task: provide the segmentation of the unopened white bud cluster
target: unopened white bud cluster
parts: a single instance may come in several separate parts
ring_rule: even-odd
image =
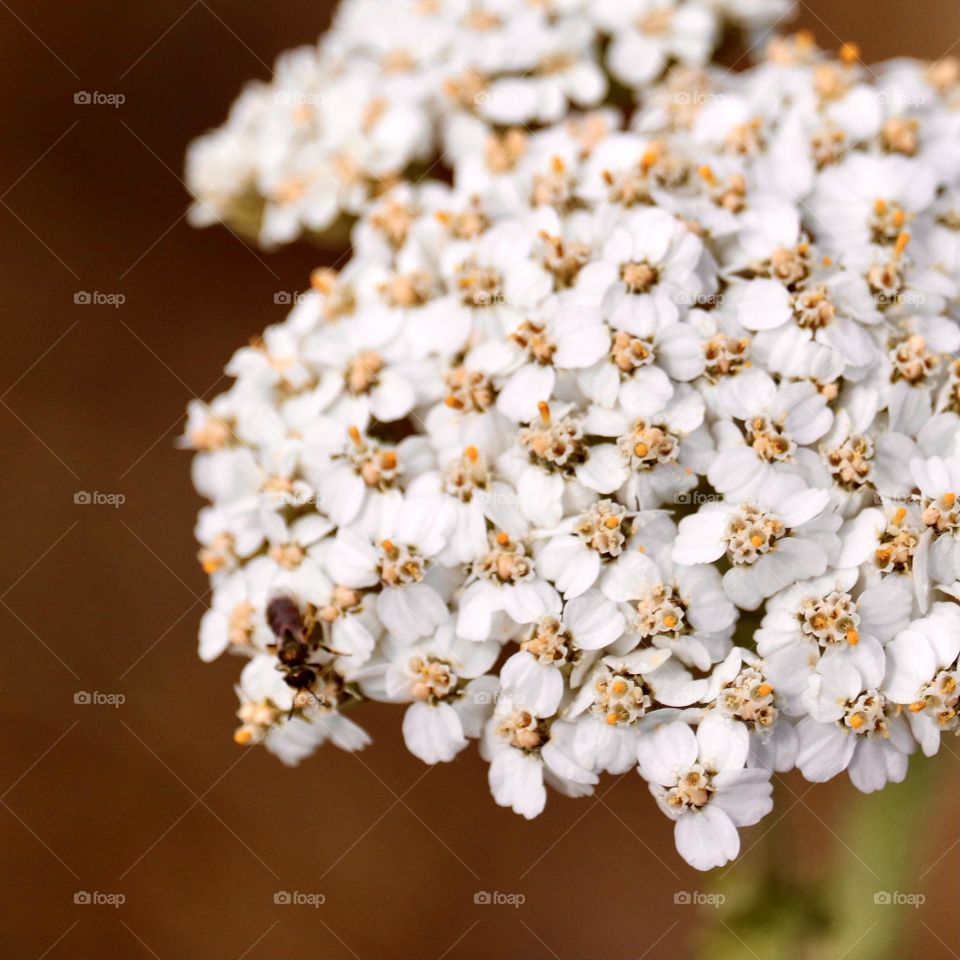
[[[528,818],[543,810],[547,784],[571,797],[590,794],[602,774],[637,769],[670,818],[681,856],[703,870],[735,858],[738,830],[771,811],[771,774],[796,768],[812,782],[847,771],[858,789],[868,792],[905,777],[910,753],[936,753],[942,734],[960,731],[960,63],[903,61],[865,68],[852,45],[826,55],[805,34],[775,40],[746,73],[662,65],[682,58],[689,29],[670,25],[700,17],[716,33],[716,6],[644,3],[349,3],[320,53],[341,67],[330,85],[317,74],[317,53],[296,54],[269,89],[317,83],[323,95],[353,80],[381,93],[385,115],[409,109],[414,148],[388,135],[384,170],[401,171],[439,129],[453,180],[385,183],[346,206],[361,212],[352,233],[353,257],[341,270],[319,269],[284,322],[238,351],[227,368],[235,384],[211,403],[193,403],[184,438],[195,449],[194,478],[206,506],[197,523],[203,567],[213,578],[212,608],[203,616],[200,656],[244,656],[237,741],[261,744],[295,764],[327,739],[350,751],[369,740],[352,717],[365,699],[406,704],[402,727],[409,750],[428,764],[453,760],[472,738],[488,763],[493,799]],[[275,161],[320,168],[333,153],[296,135],[287,110],[261,102],[254,137],[280,125]],[[608,67],[636,92],[628,125],[613,107],[583,113],[570,110],[582,88],[589,104],[604,96],[607,77],[595,57],[596,30],[612,34]],[[546,32],[525,54],[543,56],[547,38],[569,51],[568,71],[530,73],[514,45],[501,43],[516,17]],[[476,65],[484,109],[440,110],[443,84]],[[324,225],[342,200],[342,184],[327,197],[304,191],[287,223]],[[648,75],[627,76],[617,53],[664,37],[661,58]],[[416,35],[417,67],[397,71],[397,89],[384,85],[379,60]],[[665,16],[663,32],[639,30],[627,13]],[[330,94],[352,124],[352,92]],[[216,137],[239,137],[240,119]]]

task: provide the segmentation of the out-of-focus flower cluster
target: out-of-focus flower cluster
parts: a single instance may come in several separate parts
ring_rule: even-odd
[[[486,128],[479,109],[444,115],[452,145],[482,128],[483,145],[452,152],[453,184],[399,182],[366,197],[352,236],[354,255],[341,271],[318,269],[288,317],[230,360],[233,387],[209,404],[193,403],[186,428],[198,490],[209,499],[196,528],[214,595],[200,632],[203,660],[231,651],[247,659],[240,678],[238,743],[259,742],[291,764],[327,740],[353,751],[369,742],[354,709],[368,699],[402,704],[405,745],[425,763],[449,762],[478,739],[495,801],[531,818],[544,809],[547,785],[573,797],[591,794],[600,774],[638,771],[675,827],[679,853],[701,870],[727,862],[739,852],[738,831],[771,811],[771,775],[796,768],[811,782],[844,772],[865,793],[904,778],[912,752],[936,753],[942,735],[960,730],[960,372],[957,304],[960,252],[960,63],[896,61],[868,70],[850,45],[829,57],[804,34],[772,41],[764,61],[742,74],[677,64],[641,95],[626,126],[615,109],[571,114],[563,73],[523,78],[519,119],[559,120],[534,131]],[[432,39],[433,6],[400,4],[365,22],[367,4],[350,4],[324,57],[367,24],[366,49],[387,37],[423,36],[420,59],[457,65],[460,46],[484,62],[488,108],[499,102],[492,76],[511,74],[512,45],[484,47],[477,23],[460,40]],[[488,8],[495,24],[521,8],[551,37],[588,18],[577,2],[538,8],[503,3]],[[594,31],[568,46],[593,100],[604,85],[588,62]],[[607,55],[617,76],[616,46],[651,42],[623,22]],[[260,106],[287,130],[288,117],[271,103]]]
[[[318,234],[345,215],[357,215],[406,175],[450,166],[483,153],[489,132],[519,125],[530,128],[561,121],[572,108],[594,107],[622,91],[624,100],[661,76],[669,63],[702,67],[725,35],[737,29],[751,37],[791,12],[791,0],[391,0],[343,0],[331,29],[317,45],[293,50],[279,58],[271,82],[250,84],[234,105],[226,124],[192,144],[187,160],[187,183],[195,198],[190,217],[197,226],[224,221],[268,246],[286,243],[304,231]],[[510,142],[502,147],[501,165],[509,161]]]

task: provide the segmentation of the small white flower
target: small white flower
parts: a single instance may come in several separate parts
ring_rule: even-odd
[[[778,772],[788,771],[795,766],[798,747],[797,733],[793,725],[781,716],[783,700],[778,689],[770,682],[766,664],[748,651],[735,647],[723,663],[716,668],[711,676],[708,689],[702,699],[722,716],[742,723],[750,733],[750,750],[747,765]]]
[[[546,802],[545,781],[568,795],[581,796],[589,794],[599,778],[574,760],[572,742],[574,725],[562,720],[536,717],[510,697],[502,697],[498,702],[492,719],[488,722],[483,741],[484,756],[489,760],[489,781],[491,792],[498,805],[509,807],[528,820],[541,814]]]
[[[490,537],[487,550],[474,561],[472,572],[473,581],[466,588],[460,599],[457,633],[471,640],[484,640],[493,635],[498,625],[503,627],[503,617],[507,618],[506,624],[530,624],[549,614],[560,613],[561,601],[555,589],[538,574],[534,561],[521,541],[510,537],[504,530]]]
[[[569,666],[573,675],[580,675],[589,660],[584,654],[602,650],[614,644],[624,631],[625,619],[613,604],[594,591],[566,603],[561,616],[550,615],[542,618],[530,627],[520,640],[520,649],[505,662],[500,673],[500,680],[505,693],[524,706],[537,717],[548,717],[557,713],[567,690],[563,670]]]
[[[900,631],[887,648],[887,670],[883,685],[887,695],[893,702],[907,705],[911,728],[926,755],[931,756],[939,750],[941,732],[957,732],[960,722],[958,715],[958,702],[960,691],[956,660],[960,650],[960,610],[955,603],[935,603],[926,617],[913,621],[907,629]]]
[[[940,582],[949,584],[960,577],[960,456],[945,458],[934,457],[924,460],[917,458],[910,462],[911,472],[921,495],[921,521],[932,536],[930,547],[931,576]]]
[[[599,772],[623,773],[636,763],[637,742],[642,732],[671,712],[656,705],[673,708],[691,706],[702,696],[706,685],[705,680],[696,680],[666,649],[645,648],[623,655],[608,654],[588,675],[568,711],[568,716],[578,718],[574,744],[579,762]]]
[[[749,747],[749,734],[744,726],[711,714],[701,721],[695,734],[685,722],[672,722],[640,737],[638,748],[640,773],[649,783],[651,791],[665,814],[675,821],[675,841],[679,854],[696,869],[705,870],[725,864],[737,856],[741,845],[736,828],[755,824],[772,809],[770,774],[766,770],[745,768]]]
[[[916,747],[907,722],[896,705],[876,686],[868,687],[855,666],[837,659],[821,662],[812,680],[807,699],[810,713],[800,721],[797,728],[800,742],[797,765],[804,777],[812,782],[824,782],[847,769],[854,785],[865,794],[880,789],[888,782],[901,782],[906,775],[908,758]]]
[[[702,283],[696,271],[703,254],[702,242],[678,220],[661,209],[644,209],[629,214],[614,226],[597,259],[581,271],[577,279],[576,292],[581,298],[601,304],[607,318],[614,327],[641,338],[678,318],[685,303],[692,305],[702,290]]]
[[[745,610],[755,610],[763,600],[792,583],[822,574],[840,545],[835,531],[840,527],[840,518],[829,511],[829,494],[824,490],[811,490],[795,477],[775,475],[749,501],[736,504],[708,504],[693,515],[681,520],[673,555],[674,561],[681,564],[711,563],[726,555],[732,566],[723,576],[724,590],[733,602]]]
[[[377,615],[392,636],[401,642],[411,642],[430,633],[447,619],[447,607],[436,587],[431,584],[431,559],[446,546],[453,519],[450,511],[431,509],[433,505],[422,499],[410,499],[390,517],[393,539],[387,536],[375,542],[354,529],[340,529],[326,558],[329,568],[336,572],[342,585],[360,589],[380,586],[376,602]]]
[[[761,626],[755,635],[758,653],[764,658],[764,671],[785,701],[785,710],[795,715],[804,712],[800,700],[822,658],[837,658],[851,664],[860,674],[879,684],[885,665],[883,648],[909,621],[913,600],[911,592],[900,588],[894,583],[873,586],[858,592],[856,570],[839,570],[819,578],[792,585],[769,599]]]
[[[277,669],[275,657],[260,654],[249,661],[242,673],[237,691],[241,704],[238,715],[243,725],[235,732],[235,741],[241,744],[261,743],[288,766],[295,766],[328,740],[345,751],[361,750],[371,742],[365,731],[348,718],[341,715],[334,706],[318,709],[314,706],[300,710],[293,689],[286,684]],[[298,711],[295,716],[290,713],[294,708]]]
[[[824,172],[810,201],[811,216],[820,229],[821,240],[837,251],[850,247],[864,246],[871,242],[886,244],[893,243],[905,225],[932,202],[936,188],[936,179],[933,171],[922,162],[901,156],[870,156],[854,152],[841,163]]]
[[[495,662],[500,646],[492,641],[480,644],[457,638],[451,624],[439,626],[434,637],[410,647],[399,647],[386,667],[383,679],[385,697],[395,702],[410,702],[402,724],[404,739],[409,750],[425,763],[449,762],[468,744],[467,737],[479,737],[485,721],[492,711],[497,687],[496,678],[483,676]]]
[[[210,607],[201,618],[199,655],[206,663],[215,659],[228,649],[251,653],[264,649],[273,639],[264,617],[267,596],[271,583],[270,564],[260,557],[241,569],[228,574],[215,584]]]
[[[738,423],[721,422],[715,429],[720,438],[719,451],[707,474],[713,487],[731,499],[747,500],[765,484],[771,475],[780,472],[814,477],[819,470],[819,458],[810,447],[830,429],[833,417],[825,399],[812,384],[803,382],[775,385],[771,378],[760,371],[749,371],[736,379],[727,398],[727,410]]]
[[[657,77],[671,59],[684,63],[699,63],[705,59],[716,38],[717,18],[715,11],[703,3],[679,3],[674,0],[629,0],[617,3],[612,0],[600,0],[591,5],[591,16],[616,38],[608,54],[610,69],[619,80],[629,86],[641,87]]]
[[[718,572],[707,565],[685,566],[675,565],[665,559],[659,563],[639,552],[631,552],[621,556],[603,577],[602,590],[606,596],[620,604],[626,618],[628,635],[637,641],[670,651],[683,663],[703,671],[726,656],[737,617],[737,609],[724,592]]]

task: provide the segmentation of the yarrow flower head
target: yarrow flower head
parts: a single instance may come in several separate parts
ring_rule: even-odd
[[[592,793],[602,774],[637,770],[674,827],[679,854],[700,870],[725,864],[739,853],[739,832],[771,811],[771,773],[794,769],[813,782],[846,772],[865,793],[904,778],[911,753],[933,754],[960,726],[960,152],[955,138],[960,65],[899,62],[865,71],[851,45],[832,57],[803,34],[773,39],[762,62],[736,75],[709,67],[710,53],[728,28],[768,26],[785,12],[781,2],[491,2],[346,0],[326,40],[282,57],[273,80],[244,92],[226,125],[193,146],[188,163],[195,222],[223,220],[271,245],[349,225],[353,256],[339,268],[318,268],[288,317],[239,350],[227,366],[234,384],[212,402],[191,404],[182,443],[195,451],[194,484],[208,500],[195,529],[214,595],[200,626],[200,657],[241,656],[237,738],[296,764],[327,741],[350,751],[367,746],[361,707],[370,700],[401,705],[404,744],[426,764],[450,762],[476,740],[495,802],[529,818],[543,811],[550,787],[575,798]],[[434,180],[413,177],[442,155],[449,168]],[[629,114],[606,99],[632,97]]]

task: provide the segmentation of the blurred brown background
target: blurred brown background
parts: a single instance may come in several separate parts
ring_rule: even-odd
[[[710,889],[673,852],[670,827],[634,775],[602,783],[597,798],[574,802],[551,796],[546,814],[531,825],[494,805],[487,794],[484,766],[472,752],[453,764],[428,770],[402,749],[397,711],[373,706],[361,718],[377,743],[358,758],[328,748],[293,772],[263,752],[233,746],[235,659],[204,666],[195,657],[195,637],[206,594],[191,533],[198,502],[189,482],[189,457],[173,447],[187,399],[222,390],[221,368],[235,347],[284,313],[272,295],[301,287],[321,256],[299,246],[264,257],[219,228],[196,233],[183,222],[182,155],[188,140],[221,121],[244,81],[265,76],[279,51],[312,40],[328,22],[330,4],[321,0],[154,0],[150,3],[0,0],[0,87],[4,133],[0,172],[4,330],[0,348],[0,485],[0,627],[0,956],[15,958],[402,958],[515,956],[564,959],[688,956],[697,929],[714,917],[674,902],[675,892]],[[939,57],[960,38],[960,7],[935,0],[815,0],[799,19],[827,46],[855,38],[868,61],[898,54]],[[956,756],[940,762],[942,802],[902,829],[929,868],[919,887],[928,902],[908,918],[913,955],[947,957],[960,932],[952,891],[957,883]],[[772,821],[743,835],[747,848],[780,816],[778,855],[799,881],[817,877],[838,847],[830,832],[841,813],[864,801],[845,780],[817,789],[793,778],[779,788]],[[868,850],[841,851],[834,867],[861,879],[865,897],[881,883]],[[122,108],[73,104],[78,90],[125,94]],[[480,890],[523,894],[523,908],[474,905]],[[276,891],[323,893],[324,906],[274,905]],[[122,307],[73,304],[78,291],[124,295]],[[74,504],[77,491],[124,495],[122,507]],[[73,902],[80,892],[124,895],[122,907]],[[123,706],[74,703],[80,692],[124,696]],[[741,860],[747,871],[761,854],[762,843]]]

